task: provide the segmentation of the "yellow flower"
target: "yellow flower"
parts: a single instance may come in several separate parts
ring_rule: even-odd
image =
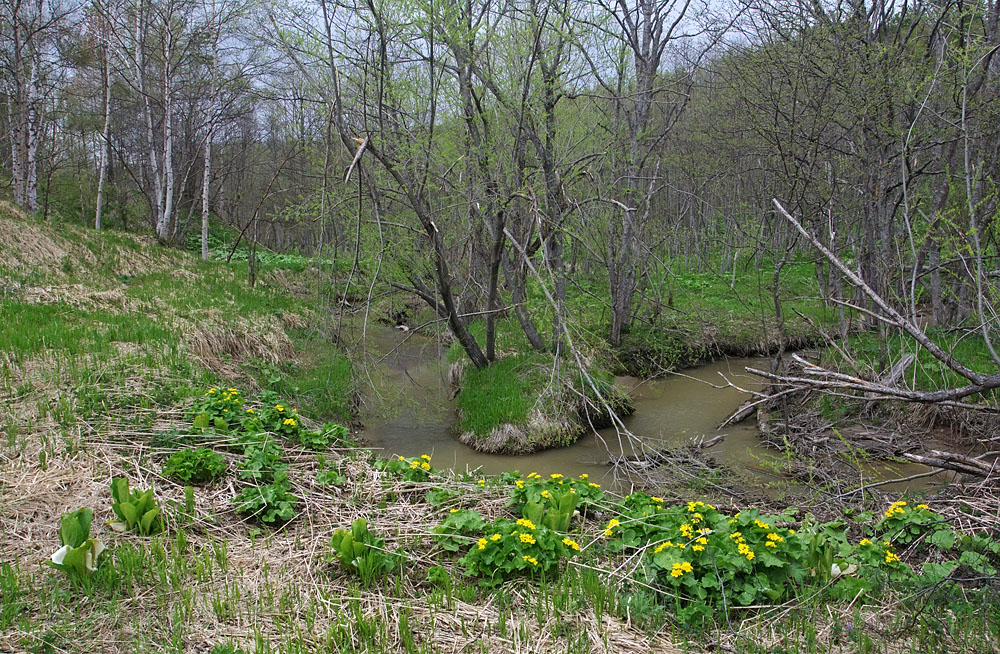
[[[228,388],[227,390],[232,393],[236,393],[237,391],[237,389],[235,388]]]
[[[403,456],[399,456],[398,455],[397,460],[401,462],[404,461],[405,461],[405,458]]]
[[[290,418],[283,420],[283,425],[289,426],[293,426],[293,428],[297,424],[295,420],[291,418]]]
[[[668,541],[661,544],[654,549],[654,554],[657,554],[661,552],[666,548],[670,546],[669,544],[668,546],[669,541]]]
[[[745,555],[748,553],[752,553],[749,547],[744,543],[739,543],[738,548],[738,552],[741,554]]]
[[[862,539],[859,543],[860,546],[869,546],[874,545],[872,541],[868,539]]]
[[[610,536],[613,534],[612,530],[621,523],[616,519],[611,519],[608,524],[604,533],[605,536]]]
[[[518,489],[523,489],[524,487],[524,482],[521,480],[515,480],[515,484]]]
[[[429,463],[425,461],[421,464],[421,468],[422,468],[426,471],[430,471],[431,467]]]
[[[572,549],[577,551],[581,550],[579,544],[575,541],[571,539],[567,538],[563,538],[562,541],[563,544]]]
[[[930,510],[930,508],[928,505],[924,504],[919,504],[915,507],[918,509]]]
[[[426,454],[422,454],[420,458],[424,459],[424,460],[429,462],[431,459],[431,457],[430,456]]]
[[[777,547],[776,543],[772,541],[769,541],[765,543],[765,545],[766,547],[777,548]]]
[[[692,545],[692,550],[696,552],[704,551],[705,547],[701,545],[694,545],[693,547]]]
[[[602,487],[600,485],[596,483],[590,482],[588,485],[593,488],[594,488],[598,489]]]
[[[480,487],[484,487],[485,485],[485,479],[479,479],[477,482],[477,483]]]
[[[494,533],[490,538],[491,541],[497,541],[501,539],[501,535],[498,533]]]
[[[754,552],[750,551],[748,552],[747,552],[745,556],[748,561],[752,561],[755,556]]]
[[[677,577],[683,576],[683,572],[679,569],[673,569],[671,572],[671,576],[676,578]]]
[[[559,473],[552,473],[550,476],[550,478],[555,479],[559,479],[565,476]]]
[[[681,535],[687,538],[693,538],[693,528],[691,524],[686,523],[681,525],[680,530]]]
[[[536,472],[532,472],[527,475],[528,480],[529,479],[536,478],[540,478],[540,475]]]
[[[488,542],[485,538],[480,538],[478,541],[478,546],[479,550],[483,550],[485,549]]]
[[[664,500],[661,498],[653,496],[651,496],[651,499],[656,502],[658,503],[662,503]]]
[[[708,543],[707,539],[705,537],[701,537],[696,540],[696,544],[703,545],[707,545]]]
[[[537,567],[538,563],[538,562],[536,558],[529,556],[525,555],[521,558],[526,562],[528,562]]]
[[[283,412],[284,410],[284,406],[280,404],[276,405],[275,404],[275,409],[280,412]]]
[[[777,542],[783,542],[785,539],[776,533],[768,533],[766,538],[770,541]]]
[[[450,513],[456,513],[460,511],[459,509],[453,508],[451,510],[450,508]]]
[[[253,408],[248,408],[247,410],[246,408],[246,413],[250,414],[254,414],[255,412]]]
[[[517,520],[516,524],[527,528],[531,530],[535,530],[536,526],[533,522],[527,519],[522,518]]]
[[[755,520],[754,523],[756,526],[762,529],[770,529],[771,527],[772,526],[767,523],[759,520]]]
[[[546,499],[550,498],[550,492],[547,490],[543,490],[541,493],[541,497],[546,498]]]
[[[212,394],[216,393],[217,389],[213,387],[209,389],[208,394]]]
[[[536,542],[534,538],[531,534],[523,533],[524,534],[519,534],[519,538],[520,542],[530,544],[535,544]]]
[[[901,561],[898,555],[888,550],[885,554],[885,563],[895,563]]]
[[[579,475],[579,479],[583,480],[587,480],[589,477],[590,476],[586,473],[581,473],[583,474]]]
[[[742,533],[738,531],[733,533],[729,536],[730,538],[731,539],[741,539],[742,537]]]

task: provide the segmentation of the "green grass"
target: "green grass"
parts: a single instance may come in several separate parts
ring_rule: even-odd
[[[523,425],[527,420],[530,410],[535,406],[550,380],[553,362],[552,355],[530,352],[502,358],[486,369],[467,368],[457,400],[462,418],[457,426],[458,431],[486,435],[496,427],[505,423]]]

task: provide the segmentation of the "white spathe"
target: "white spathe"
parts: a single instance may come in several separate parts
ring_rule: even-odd
[[[68,545],[64,545],[51,556],[51,561],[57,565],[61,565],[65,557],[72,548]]]

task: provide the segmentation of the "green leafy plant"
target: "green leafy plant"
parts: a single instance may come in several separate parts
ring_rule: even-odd
[[[163,531],[163,524],[160,507],[153,496],[154,492],[152,488],[142,491],[136,490],[130,491],[129,484],[126,478],[113,478],[111,485],[111,491],[113,500],[112,509],[118,519],[107,523],[117,532],[137,531],[145,537]]]
[[[333,423],[329,423],[324,425],[322,429],[314,430],[308,430],[302,429],[295,436],[295,440],[306,448],[316,451],[323,451],[335,444],[342,444],[346,443],[349,432],[347,428],[341,425]]]
[[[476,537],[481,535],[487,524],[479,512],[473,510],[451,509],[448,516],[438,525],[433,528],[438,544],[445,550],[451,552],[458,552],[466,547],[468,543]]]
[[[359,518],[353,522],[350,530],[340,529],[336,530],[331,539],[331,547],[333,554],[328,558],[332,562],[338,562],[342,568],[358,575],[366,586],[370,586],[373,580],[387,572],[395,563],[398,557],[386,551],[384,541],[371,534],[365,519]]]
[[[193,426],[197,429],[204,430],[213,429],[221,433],[227,433],[232,426],[240,424],[248,411],[243,408],[245,401],[238,390],[234,388],[223,389],[212,387],[200,398],[196,401],[191,410]]]
[[[287,464],[282,463],[283,450],[267,435],[241,436],[241,443],[244,447],[244,458],[240,465],[240,471],[239,476],[243,479],[258,482],[271,482],[277,473],[287,470]]]
[[[84,581],[97,570],[100,554],[106,549],[100,540],[90,537],[90,529],[94,513],[88,508],[82,508],[61,517],[59,535],[62,547],[53,554],[50,560],[44,563],[64,572],[72,579],[79,582]]]
[[[402,456],[387,460],[378,459],[375,463],[375,468],[393,474],[405,481],[416,482],[424,482],[429,480],[432,475],[438,473],[431,465],[431,456],[424,454],[419,457],[406,458]]]
[[[291,485],[286,471],[280,470],[273,473],[273,480],[269,483],[244,488],[232,501],[236,508],[237,513],[252,517],[264,524],[269,525],[283,524],[295,517],[298,498],[291,493]]]
[[[585,514],[592,509],[604,506],[607,502],[599,484],[590,481],[588,474],[582,474],[578,478],[566,477],[558,473],[554,473],[545,478],[533,472],[522,479],[517,473],[505,473],[500,480],[512,484],[510,505],[514,511],[554,529],[565,532],[576,509]]]
[[[207,448],[196,448],[178,451],[171,455],[164,465],[163,474],[186,484],[202,484],[213,481],[224,474],[226,469],[225,459],[219,454]]]
[[[501,519],[485,527],[484,534],[460,561],[470,575],[480,577],[480,583],[489,586],[494,586],[513,576],[520,575],[543,576],[550,574],[556,569],[562,559],[574,556],[581,549],[577,542],[544,526],[537,525],[528,519],[524,518],[515,521]]]

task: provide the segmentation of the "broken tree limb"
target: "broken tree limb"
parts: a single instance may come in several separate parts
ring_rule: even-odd
[[[975,372],[957,360],[928,337],[924,331],[893,308],[860,277],[849,268],[831,251],[820,241],[807,230],[774,198],[773,203],[781,214],[835,267],[855,286],[865,294],[883,313],[879,318],[904,330],[935,357],[956,373],[972,383],[965,388],[975,389],[958,397],[962,397],[994,388],[1000,387],[1000,374],[986,375]]]
[[[991,465],[979,460],[953,453],[932,451],[933,456],[921,455],[908,453],[902,454],[902,458],[912,462],[919,463],[931,467],[948,470],[979,477],[989,477],[995,470],[997,461]]]

